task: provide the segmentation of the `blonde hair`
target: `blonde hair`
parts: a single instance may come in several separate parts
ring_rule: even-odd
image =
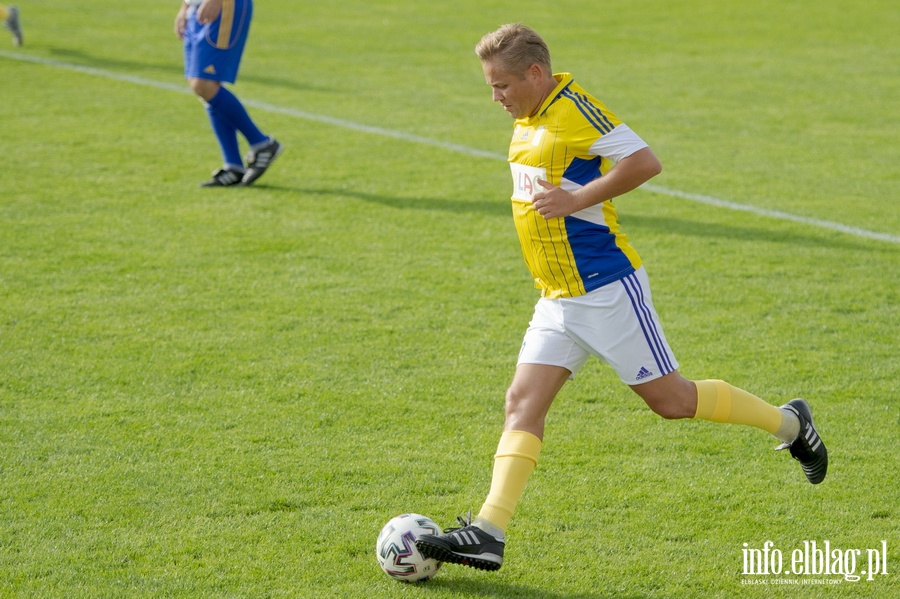
[[[548,72],[552,72],[550,60],[549,48],[542,38],[532,29],[520,23],[505,24],[493,32],[484,35],[476,46],[475,51],[481,61],[498,60],[502,70],[510,73],[523,74],[532,64],[538,64],[544,67]]]

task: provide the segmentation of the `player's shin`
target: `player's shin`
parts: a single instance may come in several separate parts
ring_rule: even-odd
[[[496,453],[490,492],[476,519],[475,523],[490,533],[499,536],[505,533],[514,511],[530,476],[537,463],[542,445],[541,440],[533,434],[523,431],[507,431],[502,434]]]

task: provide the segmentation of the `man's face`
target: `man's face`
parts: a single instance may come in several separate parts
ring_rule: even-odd
[[[492,100],[501,103],[506,111],[515,119],[531,116],[537,111],[544,96],[538,84],[542,72],[533,72],[534,66],[523,73],[511,73],[502,69],[498,60],[493,59],[482,62],[486,82],[492,89]]]

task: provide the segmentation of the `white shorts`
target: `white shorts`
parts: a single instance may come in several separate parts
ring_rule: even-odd
[[[625,384],[634,385],[654,380],[677,369],[678,364],[667,342],[652,302],[648,276],[643,268],[639,268],[635,273],[581,296],[555,299],[541,298],[535,307],[534,315],[525,334],[518,360],[518,364],[544,364],[564,367],[570,371],[573,379],[590,355],[597,356],[611,365]]]

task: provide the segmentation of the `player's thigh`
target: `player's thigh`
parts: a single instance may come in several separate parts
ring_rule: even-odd
[[[562,367],[569,372],[569,378],[574,378],[588,359],[590,354],[569,335],[565,328],[560,301],[543,298],[536,304],[533,316],[525,333],[516,365],[532,364]]]

